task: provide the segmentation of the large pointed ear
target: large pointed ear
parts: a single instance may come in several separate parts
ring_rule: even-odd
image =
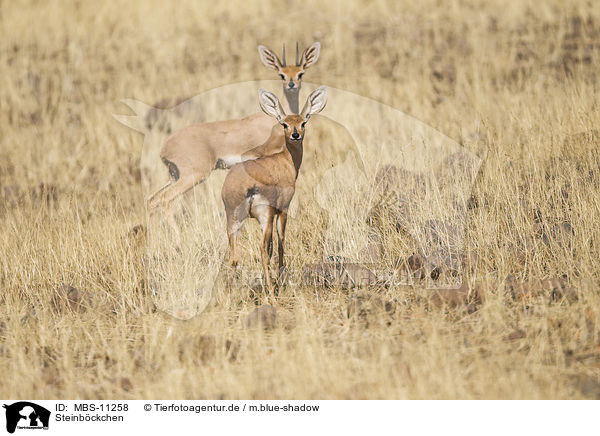
[[[132,99],[125,99],[120,101],[130,107],[137,115],[125,115],[113,114],[114,118],[123,124],[139,132],[144,133],[149,130],[147,124],[146,119],[149,112],[157,109],[140,101]]]
[[[302,110],[301,115],[303,118],[308,119],[312,115],[321,112],[324,108],[327,102],[327,87],[323,86],[317,89],[310,94]]]
[[[264,89],[260,88],[259,91],[259,103],[262,110],[268,115],[273,117],[280,123],[282,123],[284,118],[285,118],[285,114],[277,97],[272,93]]]
[[[265,66],[274,70],[278,71],[282,66],[281,62],[275,53],[274,53],[264,46],[260,45],[259,44],[258,49],[259,55],[261,60]]]
[[[300,62],[300,66],[301,66],[305,69],[311,66],[316,63],[319,57],[320,51],[320,42],[315,42],[303,52],[302,58]]]

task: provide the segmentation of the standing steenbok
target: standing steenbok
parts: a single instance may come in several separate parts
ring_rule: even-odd
[[[257,113],[241,119],[196,124],[179,130],[168,138],[160,153],[161,159],[168,168],[170,179],[165,185],[147,199],[150,212],[161,204],[170,219],[169,206],[174,199],[205,180],[214,169],[226,169],[237,163],[273,154],[281,151],[283,136],[271,118],[262,113]],[[289,109],[292,113],[298,113],[298,97],[304,72],[317,61],[320,51],[320,42],[315,42],[300,55],[296,44],[296,64],[291,66],[286,65],[285,46],[283,52],[283,64],[274,53],[263,46],[258,47],[261,60],[268,67],[277,71],[283,82],[283,89]],[[270,134],[277,130],[277,135]]]
[[[321,87],[310,94],[301,113],[286,115],[277,97],[264,89],[259,89],[259,101],[261,109],[268,115],[276,119],[283,127],[285,145],[282,151],[273,155],[243,162],[233,166],[225,179],[221,193],[227,217],[227,230],[230,252],[230,263],[233,268],[237,267],[236,248],[236,238],[243,221],[249,217],[255,218],[260,224],[263,233],[261,251],[265,280],[265,286],[271,294],[272,287],[269,271],[269,265],[272,252],[272,243],[273,221],[277,218],[279,266],[279,274],[281,274],[284,266],[284,246],[287,212],[295,190],[295,185],[303,155],[303,143],[305,127],[311,115],[319,112],[325,107],[327,99],[327,87]]]

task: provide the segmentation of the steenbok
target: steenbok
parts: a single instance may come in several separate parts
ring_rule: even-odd
[[[259,223],[263,232],[261,248],[262,262],[266,289],[272,294],[272,287],[269,271],[269,265],[272,252],[273,221],[277,219],[279,266],[279,276],[284,270],[284,247],[287,212],[295,191],[295,185],[303,155],[303,142],[306,124],[311,116],[323,110],[327,100],[327,87],[321,87],[310,94],[301,113],[286,115],[277,97],[264,89],[259,89],[259,101],[261,109],[268,115],[276,119],[283,128],[283,149],[279,153],[234,165],[226,177],[222,189],[222,199],[225,206],[230,253],[230,264],[234,269],[237,265],[236,248],[236,238],[243,222],[248,217],[255,218]]]
[[[168,138],[161,150],[160,157],[169,171],[169,181],[147,199],[150,212],[160,205],[171,220],[169,206],[174,199],[205,180],[214,169],[226,169],[237,163],[281,152],[283,141],[283,136],[272,119],[263,113],[257,113],[244,118],[191,125],[179,130]],[[305,70],[317,62],[320,51],[320,42],[315,42],[300,55],[296,45],[296,61],[294,65],[287,66],[284,47],[283,62],[271,51],[262,45],[258,47],[260,58],[266,66],[278,72],[282,80],[285,99],[290,113],[298,113],[298,97]]]

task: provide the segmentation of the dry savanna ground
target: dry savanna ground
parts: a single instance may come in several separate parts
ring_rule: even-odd
[[[140,2],[0,1],[0,368],[3,375],[0,398],[23,398],[396,399],[439,398],[600,399],[600,201],[599,132],[600,9],[594,1],[457,0],[449,2],[307,1],[297,4],[274,2]],[[277,79],[258,61],[257,44],[279,49],[283,41],[292,46],[297,39],[303,47],[318,39],[322,44],[321,59],[307,74],[307,80],[365,96],[398,109],[433,127],[483,159],[467,205],[464,294],[456,298],[431,290],[431,270],[424,281],[416,270],[411,284],[354,288],[346,281],[333,281],[328,287],[292,280],[270,304],[256,288],[239,280],[230,288],[219,285],[212,301],[203,313],[184,322],[159,311],[148,276],[149,236],[144,200],[144,173],[139,169],[144,136],[118,123],[110,114],[127,112],[119,100],[132,97],[150,103],[166,98],[191,96],[219,86],[258,79]],[[330,138],[316,118],[307,135],[307,158],[297,185],[300,208],[288,226],[288,261],[294,272],[323,259],[332,216],[342,221],[352,205],[334,201],[327,210],[310,205],[311,169],[346,152],[338,134]],[[414,252],[392,209],[375,201],[365,221],[377,234],[379,260],[388,270]],[[258,229],[254,222],[242,233],[243,266],[258,266]],[[336,140],[328,155],[317,158],[310,153],[328,140]],[[224,217],[218,201],[214,201],[215,217]],[[365,114],[364,123],[377,123],[376,115]],[[419,259],[412,257],[407,267],[417,270]],[[201,195],[194,200],[209,205]]]

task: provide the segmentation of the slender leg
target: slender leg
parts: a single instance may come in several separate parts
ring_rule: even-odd
[[[159,196],[162,195],[163,192],[171,186],[173,180],[169,180],[166,184],[159,189],[147,198],[147,201],[148,209],[151,213],[160,203],[155,199]]]
[[[197,184],[201,183],[208,177],[215,166],[215,159],[208,157],[211,153],[207,153],[205,161],[199,162],[192,167],[188,165],[181,166],[165,160],[171,177],[169,182],[148,198],[148,205],[149,209],[154,209],[160,204],[165,208],[174,199],[186,192]]]
[[[175,212],[173,209],[173,200],[191,189],[197,184],[202,182],[204,178],[199,179],[196,175],[192,174],[191,176],[183,177],[174,182],[172,182],[153,198],[153,203],[160,203],[170,226],[174,231],[177,243],[181,243],[181,234],[175,219]]]
[[[229,247],[230,251],[229,262],[231,267],[235,269],[237,267],[238,263],[236,249],[236,232],[234,231],[229,232],[228,230]]]
[[[236,242],[237,236],[239,229],[241,223],[237,222],[235,216],[235,211],[231,212],[226,209],[226,224],[227,222],[226,229],[228,237],[229,247],[229,262],[230,266],[234,269],[238,266],[238,262],[236,250]]]
[[[266,213],[266,221],[263,230],[263,237],[261,250],[266,289],[270,295],[272,295],[273,289],[269,272],[270,259],[272,252],[272,240],[273,226],[274,212],[273,208],[269,207]],[[263,224],[262,219],[261,221],[261,227]]]
[[[287,212],[285,211],[279,214],[277,218],[278,247],[278,255],[279,259],[278,264],[278,283],[282,284],[284,277],[285,273],[284,250],[285,237],[285,233],[287,218]]]
[[[237,232],[234,227],[234,223],[233,218],[228,213],[227,220],[227,231],[229,246],[229,262],[230,268],[227,272],[226,277],[227,287],[231,292],[233,277],[235,274],[238,263],[236,252],[236,242]]]
[[[170,204],[175,198],[183,194],[192,188],[196,185],[203,182],[205,179],[204,175],[192,174],[179,178],[176,182],[171,183],[169,187],[159,194],[158,198],[155,200],[161,203],[164,208]]]

